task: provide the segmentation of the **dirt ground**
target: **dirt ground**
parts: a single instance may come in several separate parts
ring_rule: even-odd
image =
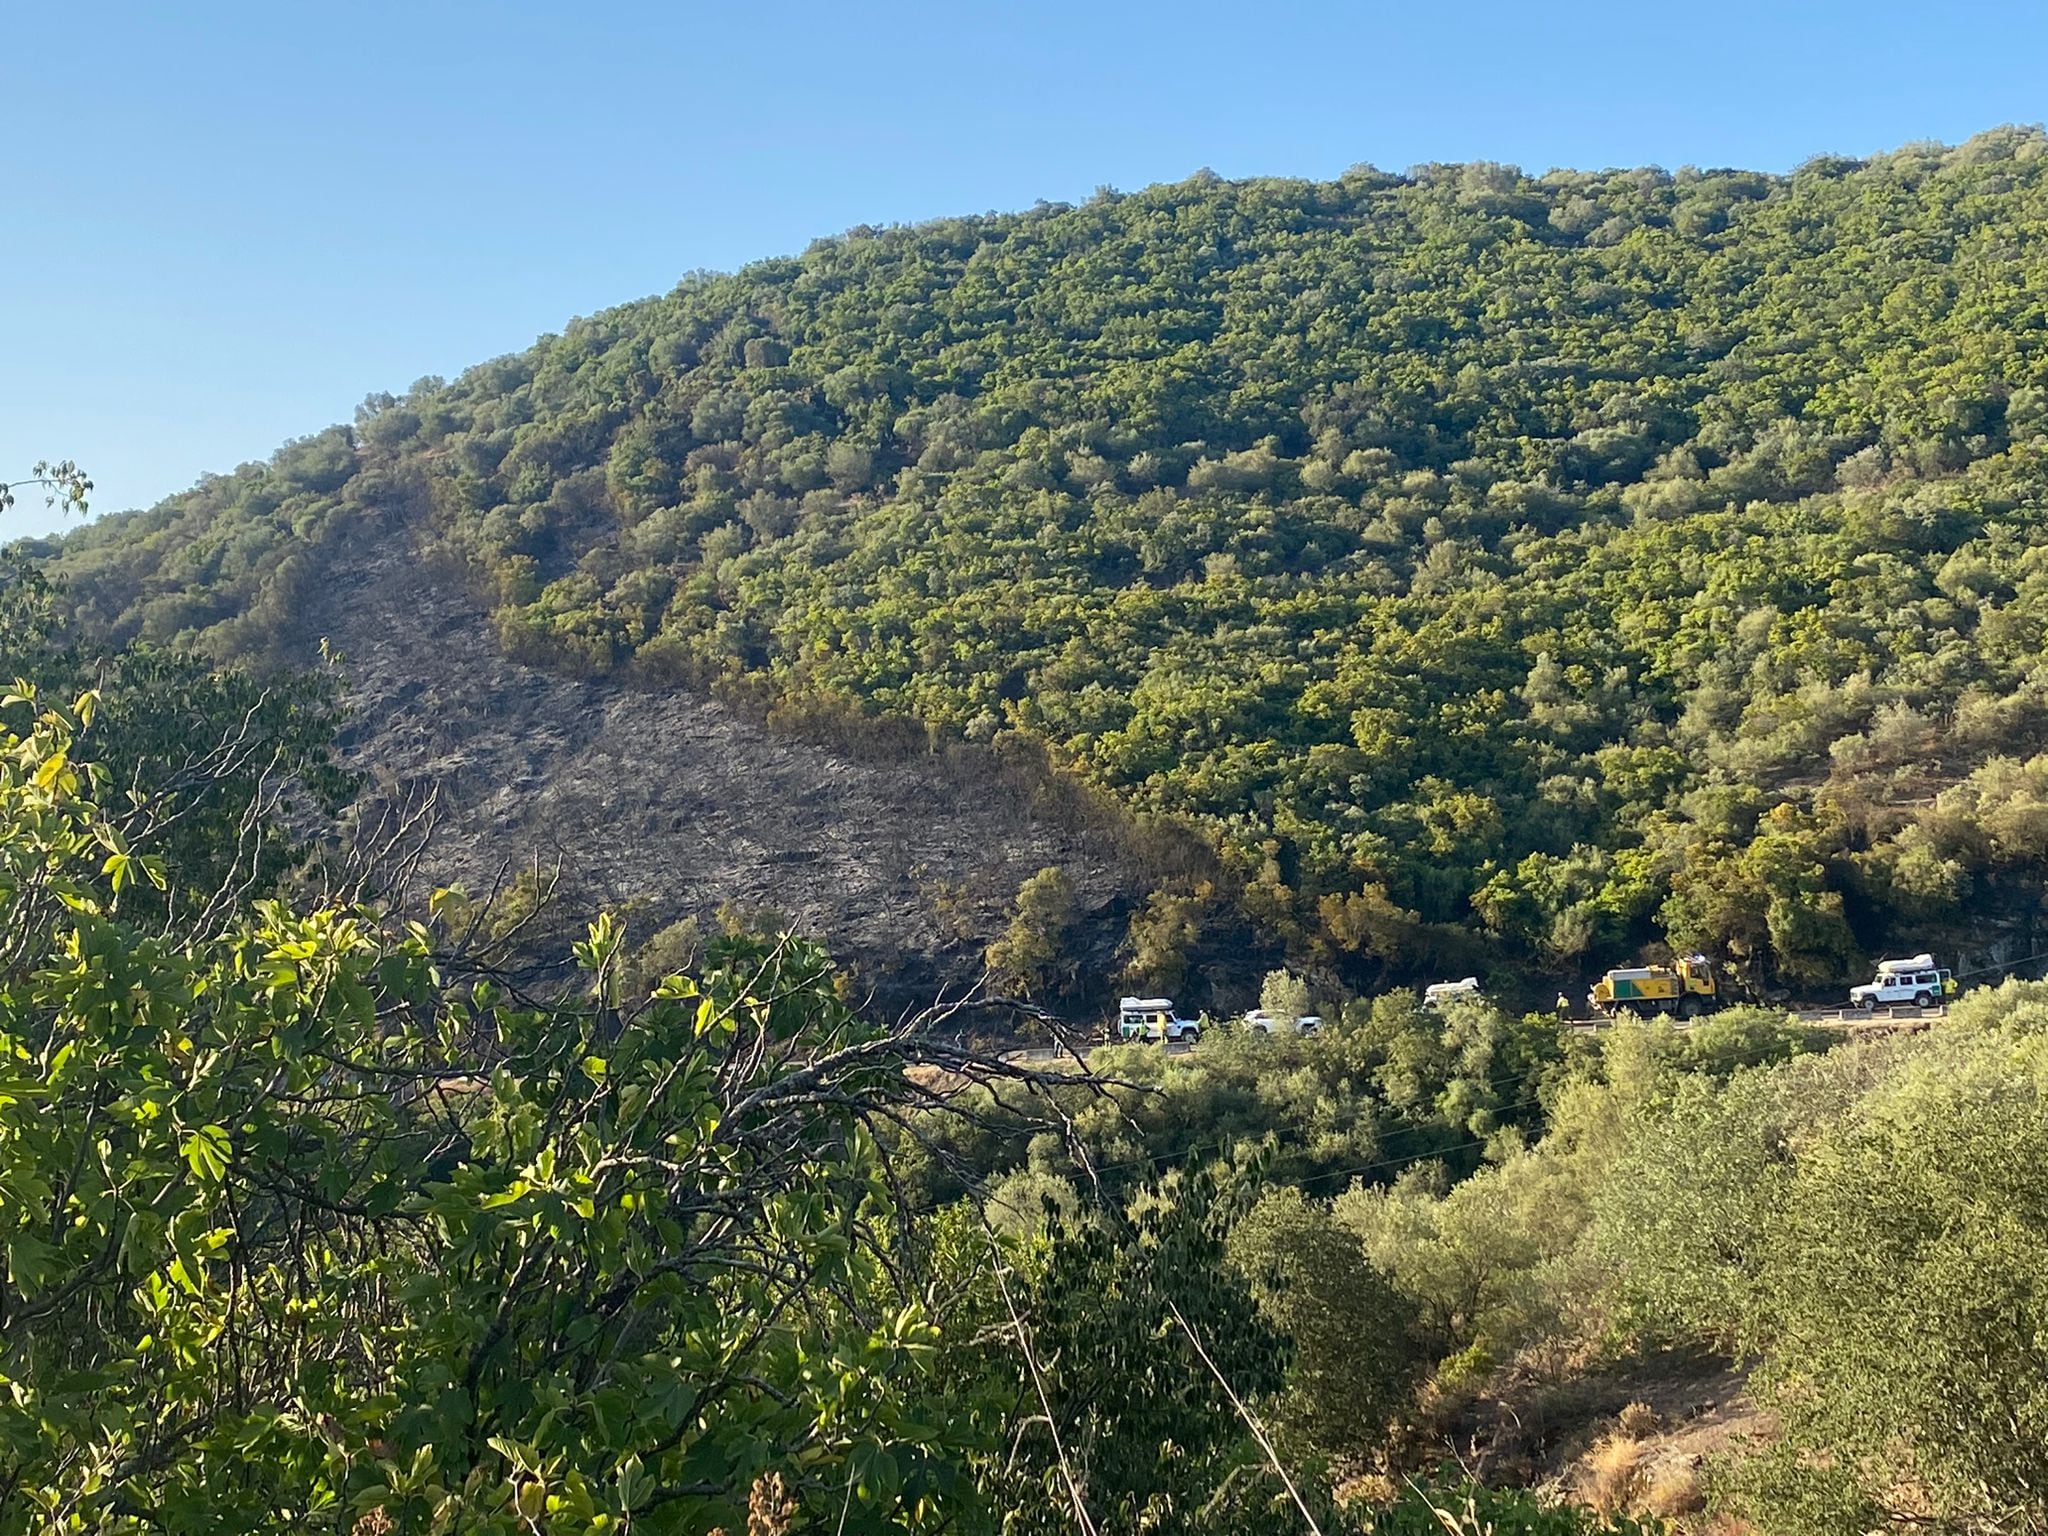
[[[1489,1481],[1523,1484],[1605,1513],[1625,1512],[1668,1517],[1683,1534],[1732,1531],[1703,1510],[1702,1471],[1715,1459],[1739,1454],[1768,1440],[1774,1424],[1747,1394],[1746,1373],[1722,1360],[1683,1352],[1667,1352],[1605,1370],[1588,1371],[1558,1382],[1523,1381],[1481,1397],[1462,1418],[1460,1456]]]

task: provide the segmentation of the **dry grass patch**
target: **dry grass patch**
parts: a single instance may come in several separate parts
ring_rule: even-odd
[[[1706,1508],[1706,1496],[1700,1473],[1700,1458],[1695,1456],[1667,1456],[1658,1460],[1651,1466],[1640,1506],[1642,1512],[1668,1519],[1701,1512]]]
[[[1616,1433],[1635,1439],[1646,1439],[1662,1428],[1662,1420],[1657,1411],[1648,1404],[1638,1399],[1625,1405],[1615,1417]]]
[[[1583,1501],[1600,1515],[1610,1516],[1628,1512],[1636,1508],[1649,1487],[1645,1464],[1646,1442],[1636,1436],[1617,1431],[1602,1437],[1584,1459],[1582,1491]]]

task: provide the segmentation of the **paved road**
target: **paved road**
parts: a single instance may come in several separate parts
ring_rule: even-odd
[[[1854,1008],[1794,1008],[1787,1010],[1800,1023],[1842,1030],[1846,1033],[1919,1029],[1946,1018],[1948,1010],[1944,1004],[1926,1009],[1907,1006],[1866,1011]],[[1045,1070],[1063,1064],[1077,1067],[1082,1064],[1063,1046],[1045,1045],[1025,1047],[1003,1053],[1004,1061]],[[1561,1021],[1563,1026],[1588,1035],[1612,1026],[1613,1020],[1595,1017]],[[1194,1044],[1178,1043],[1165,1046],[1168,1055],[1181,1055],[1196,1049]],[[1695,1020],[1676,1023],[1683,1030],[1713,1017],[1709,1013]],[[1079,1042],[1082,1050],[1092,1049],[1097,1042]]]
[[[1905,1006],[1867,1011],[1854,1008],[1790,1008],[1786,1010],[1797,1022],[1818,1027],[1838,1029],[1851,1034],[1864,1031],[1890,1032],[1918,1030],[1945,1018],[1948,1010],[1944,1004],[1925,1009]],[[1613,1025],[1613,1019],[1595,1017],[1566,1021],[1569,1027],[1581,1033],[1596,1033]],[[1708,1012],[1691,1021],[1676,1022],[1676,1028],[1687,1029],[1712,1019],[1714,1015]]]
[[[1791,1010],[1800,1022],[1822,1025],[1858,1026],[1891,1023],[1928,1023],[1944,1019],[1948,1011],[1947,1005],[1938,1005],[1925,1009],[1909,1006],[1864,1010],[1853,1008],[1807,1008]]]
[[[1002,1059],[1010,1063],[1042,1069],[1047,1069],[1061,1065],[1078,1067],[1082,1065],[1071,1051],[1062,1046],[1045,1045],[1024,1047],[1002,1053]],[[1178,1042],[1163,1045],[1166,1054],[1176,1056],[1188,1054],[1197,1048],[1192,1042]],[[1076,1043],[1082,1051],[1089,1051],[1107,1042],[1096,1040],[1081,1040]]]

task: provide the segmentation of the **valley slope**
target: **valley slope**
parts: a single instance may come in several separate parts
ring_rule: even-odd
[[[861,945],[947,946],[908,896],[921,867],[957,884],[973,847],[980,907],[954,954],[978,954],[1021,870],[1067,866],[1094,918],[1083,976],[1102,986],[1122,940],[1133,984],[1168,985],[1207,962],[1253,974],[1277,956],[1350,989],[1477,969],[1541,997],[1620,957],[1664,946],[1712,949],[1761,991],[1831,989],[1886,948],[1943,948],[1963,969],[2037,953],[2048,853],[2048,539],[2048,138],[2011,128],[1861,161],[1822,156],[1787,176],[1685,168],[1527,174],[1497,164],[1356,170],[1333,182],[1192,180],[1128,195],[847,236],[579,321],[525,353],[367,401],[356,419],[145,511],[39,546],[85,629],[265,662],[301,660],[322,602],[371,673],[364,760],[461,770],[476,866],[568,819],[592,825],[592,879],[630,895],[650,864],[706,873]],[[765,712],[842,733],[1049,761],[1141,821],[1187,829],[1208,855],[1107,866],[955,782],[916,785],[915,752],[885,770],[741,731]],[[475,596],[460,648],[353,637],[354,614],[438,611],[426,569]],[[489,751],[458,740],[460,713],[514,710]]]

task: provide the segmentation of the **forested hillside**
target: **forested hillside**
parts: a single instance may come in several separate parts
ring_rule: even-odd
[[[1355,171],[1331,183],[1213,178],[1014,214],[863,230],[577,322],[524,353],[366,402],[354,423],[44,548],[78,618],[104,632],[263,661],[325,574],[396,538],[459,558],[513,657],[770,701],[789,717],[903,717],[943,740],[1036,744],[1136,812],[1188,822],[1215,844],[1216,870],[1162,875],[1129,936],[1137,974],[1170,974],[1227,915],[1354,984],[1482,963],[1554,976],[1660,941],[1732,956],[1758,985],[1823,986],[1892,943],[2011,958],[2035,952],[2048,840],[2048,540],[2048,137],[2016,128],[1859,162],[1820,158],[1784,178],[1740,171],[1522,172],[1489,163]]]
[[[1122,1169],[1085,1212],[1072,1194],[1055,1221],[1011,1178],[984,1204],[1005,1140],[1051,1134],[1074,1098],[1096,1100],[1088,1141],[1115,1127],[1100,1109],[1136,1081],[1039,1072],[961,1047],[941,1012],[882,1028],[846,1006],[844,977],[816,945],[735,925],[684,961],[600,910],[556,965],[529,965],[535,891],[414,890],[417,824],[334,823],[333,700],[317,681],[277,690],[188,658],[66,645],[34,576],[8,567],[0,584],[0,660],[16,680],[0,700],[0,1518],[0,1536],[424,1532],[871,1533],[1296,1532],[1414,1536],[1469,1508],[1473,1536],[1581,1536],[1591,1522],[1524,1491],[1431,1483],[1428,1457],[1390,1494],[1345,1498],[1322,1438],[1286,1436],[1286,1463],[1262,1424],[1293,1380],[1290,1314],[1274,1307],[1256,1250],[1231,1251],[1257,1177],[1193,1155],[1155,1180]],[[1418,1091],[1455,1074],[1483,1094],[1495,1036],[1540,1049],[1545,1030],[1474,1018],[1475,1051],[1418,1064]],[[1427,1154],[1457,1146],[1456,1127],[1408,1092],[1398,1111]],[[1294,1139],[1305,1099],[1243,1127]],[[1384,1108],[1366,1092],[1348,1115],[1369,1140]],[[1414,1372],[1403,1366],[1372,1402],[1394,1414]],[[1413,1000],[1385,1011],[1427,1043]],[[1362,1062],[1400,1029],[1347,1043]]]
[[[1403,988],[1353,1002],[1315,1034],[1217,1031],[1188,1054],[1129,1044],[1053,1074],[962,1048],[941,1013],[882,1028],[849,1008],[829,957],[801,939],[738,930],[708,940],[686,966],[599,911],[559,967],[518,964],[530,892],[407,894],[407,840],[333,826],[332,702],[316,684],[283,694],[185,659],[63,646],[33,581],[0,588],[0,660],[33,674],[0,700],[0,1536],[412,1532],[882,1533],[1419,1536],[1833,1536],[1843,1531],[2042,1536],[2048,1237],[2048,984],[1978,989],[1931,1032],[1857,1042],[1751,1007],[1684,1028],[1625,1020],[1599,1037],[1466,998],[1433,1012]]]

